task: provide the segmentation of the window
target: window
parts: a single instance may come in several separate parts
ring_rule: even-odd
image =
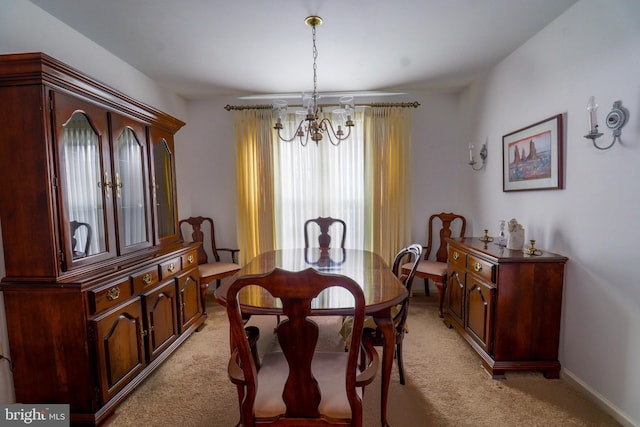
[[[317,144],[310,140],[307,146],[302,146],[297,138],[289,143],[277,140],[274,144],[274,176],[276,245],[278,249],[304,247],[304,224],[307,219],[321,216],[339,218],[345,221],[347,228],[345,248],[364,249],[365,163],[363,132],[363,112],[357,112],[354,125],[350,138],[336,146],[331,143],[327,135]],[[297,124],[295,114],[289,114],[284,122],[283,135],[293,135]]]

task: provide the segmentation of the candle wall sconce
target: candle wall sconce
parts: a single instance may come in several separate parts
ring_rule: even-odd
[[[479,162],[476,162],[473,152],[474,145],[469,145],[469,153],[470,159],[468,163],[474,171],[478,171],[484,168],[488,154],[487,145],[488,144],[484,143],[481,148],[479,155],[481,160],[480,166],[476,168],[475,165]]]
[[[589,122],[590,130],[588,134],[583,137],[591,139],[593,144],[597,149],[604,150],[611,148],[615,144],[616,140],[620,140],[621,130],[627,122],[628,114],[628,110],[622,106],[622,101],[615,101],[611,110],[606,117],[605,121],[608,128],[612,130],[613,140],[609,145],[602,147],[597,144],[596,140],[604,134],[598,131],[599,126],[597,122],[597,113],[598,105],[595,101],[595,99],[592,95],[589,99],[587,106],[587,110],[589,113]]]

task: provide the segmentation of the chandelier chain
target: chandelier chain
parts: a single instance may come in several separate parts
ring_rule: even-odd
[[[316,44],[316,25],[313,25],[312,28],[313,50],[313,77],[314,75],[313,82],[313,99],[315,112],[317,115],[317,99],[318,95],[317,90],[317,62],[318,52]]]

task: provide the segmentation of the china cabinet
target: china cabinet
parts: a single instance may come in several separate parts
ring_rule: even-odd
[[[503,378],[506,371],[542,371],[547,378],[558,378],[560,369],[558,354],[563,287],[564,268],[567,257],[543,251],[531,256],[520,250],[511,250],[492,242],[484,242],[477,238],[462,238],[448,238],[448,268],[444,307],[444,323],[459,332],[480,356],[484,367],[493,378]]]
[[[0,183],[0,217],[6,274],[2,281],[16,400],[25,403],[70,403],[72,424],[96,425],[105,421],[117,405],[192,333],[203,325],[204,319],[197,266],[197,245],[180,241],[178,229],[173,136],[185,123],[131,98],[42,53],[0,55]]]

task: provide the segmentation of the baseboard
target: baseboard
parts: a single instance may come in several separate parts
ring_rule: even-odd
[[[634,422],[615,405],[599,393],[586,384],[578,377],[566,368],[561,368],[561,378],[573,387],[584,394],[591,401],[625,427],[634,427],[638,425]]]

